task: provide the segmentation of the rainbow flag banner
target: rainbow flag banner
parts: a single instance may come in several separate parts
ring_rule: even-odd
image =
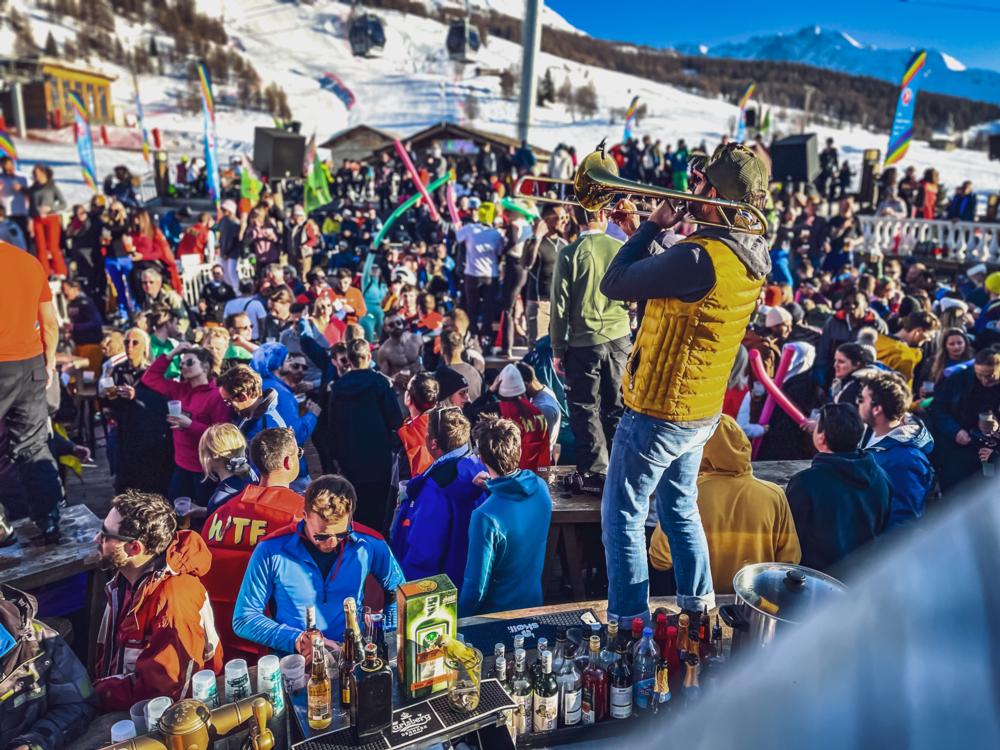
[[[16,148],[12,138],[6,130],[0,129],[0,156],[9,158],[16,162],[18,158]]]
[[[884,164],[888,166],[899,162],[907,153],[912,137],[915,106],[918,90],[923,77],[922,72],[926,64],[927,54],[926,50],[921,50],[916,52],[907,65],[901,84],[900,92],[890,133],[886,157]]]
[[[741,97],[738,104],[739,108],[739,120],[735,137],[736,143],[741,143],[745,140],[746,132],[746,123],[745,114],[746,108],[755,91],[755,83],[750,83],[744,93]]]
[[[137,114],[138,125],[142,136],[142,151],[144,160],[148,165],[151,160],[151,147],[148,132],[144,123],[144,113],[138,85],[137,77],[133,74],[133,82]]]
[[[625,114],[624,122],[623,143],[627,143],[632,137],[632,125],[639,108],[639,96],[635,95],[632,99],[630,104]]]
[[[217,138],[214,97],[208,71],[204,63],[198,63],[198,73],[203,104],[203,128],[207,183],[213,202],[219,207],[221,193],[219,177],[217,146]]]
[[[69,99],[74,118],[74,129],[77,148],[84,180],[93,192],[97,192],[97,171],[88,111],[81,97],[75,92],[68,92]]]

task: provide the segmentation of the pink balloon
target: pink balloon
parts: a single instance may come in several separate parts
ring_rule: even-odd
[[[456,229],[460,228],[462,226],[462,222],[457,211],[454,191],[453,182],[449,181],[446,186],[446,201],[452,223],[453,223]]]
[[[415,185],[427,204],[432,219],[436,222],[440,221],[440,216],[433,201],[427,191],[423,183],[420,179],[419,175],[403,145],[399,139],[395,139],[394,143],[396,150],[407,169]]]
[[[795,352],[794,347],[786,345],[783,349],[781,358],[774,379],[774,383],[778,388],[782,387],[789,368],[794,357]],[[765,426],[769,423],[770,419],[773,414],[776,403],[773,397],[768,394],[759,419],[758,424]],[[752,458],[756,458],[762,443],[763,437],[757,437],[752,442]]]
[[[765,371],[759,351],[752,349],[749,353],[750,364],[756,377],[777,405],[800,427],[807,421],[805,417],[780,389]],[[785,357],[785,352],[783,352],[782,361]],[[787,373],[787,366],[785,372]]]

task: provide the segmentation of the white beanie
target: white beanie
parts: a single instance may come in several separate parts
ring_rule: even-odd
[[[517,368],[515,364],[509,364],[504,367],[499,376],[499,395],[502,397],[516,397],[526,394],[525,384],[522,376]]]
[[[965,275],[970,278],[976,275],[986,275],[988,271],[987,265],[980,263],[969,268]]]
[[[793,321],[791,314],[781,306],[774,306],[769,308],[765,316],[765,326],[769,328],[783,324],[792,325]]]

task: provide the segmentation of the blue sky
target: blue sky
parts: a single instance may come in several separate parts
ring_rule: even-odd
[[[617,5],[598,0],[546,0],[546,4],[579,28],[594,36],[659,46],[683,42],[712,44],[727,41],[739,41],[755,34],[796,31],[804,26],[818,25],[849,33],[860,42],[888,48],[919,46],[931,47],[952,55],[969,67],[982,67],[1000,70],[996,30],[1000,24],[1000,0],[826,0],[816,3],[805,0],[776,0],[767,3],[726,0],[690,4],[652,0],[627,0]]]

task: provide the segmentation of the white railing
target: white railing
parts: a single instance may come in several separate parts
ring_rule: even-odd
[[[915,219],[899,219],[871,216],[857,216],[863,234],[864,250],[868,252],[877,251],[886,256],[897,255],[910,255],[918,243],[931,242],[945,251],[944,258],[958,262],[977,263],[983,262],[1000,263],[1000,224],[992,223]]]
[[[202,290],[211,278],[211,270],[215,264],[214,262],[200,264],[188,262],[188,258],[197,261],[197,256],[188,255],[182,256],[179,270],[182,284],[182,296],[187,306],[196,307]],[[237,265],[237,274],[241,280],[253,277],[254,267],[247,259],[241,259]]]

